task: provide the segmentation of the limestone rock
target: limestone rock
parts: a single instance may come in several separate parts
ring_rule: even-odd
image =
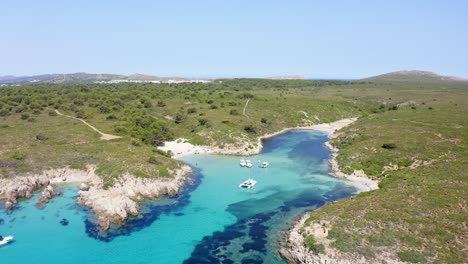
[[[88,191],[90,187],[89,185],[85,183],[81,183],[80,186],[80,190],[84,191]]]
[[[43,191],[38,203],[36,205],[37,207],[42,208],[45,206],[54,195],[55,194],[54,191],[53,187],[50,185],[48,185]]]

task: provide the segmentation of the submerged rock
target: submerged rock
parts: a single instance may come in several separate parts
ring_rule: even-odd
[[[64,218],[60,221],[60,225],[61,224],[64,226],[68,225],[69,223],[70,222],[66,219]]]

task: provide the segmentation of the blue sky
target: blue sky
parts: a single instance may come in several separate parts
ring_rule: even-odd
[[[208,77],[263,77],[294,74],[300,74],[310,78],[359,78],[402,69],[430,70],[443,74],[468,77],[468,1],[460,0],[421,1],[417,0],[405,1],[394,0],[352,1],[345,0],[337,1],[275,1],[245,0],[229,1],[125,1],[1,0],[0,7],[0,75],[22,75],[81,72],[126,74],[143,73],[161,76]]]

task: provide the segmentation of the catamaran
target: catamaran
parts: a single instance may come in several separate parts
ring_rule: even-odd
[[[250,178],[249,179],[243,182],[239,185],[239,188],[243,188],[250,189],[255,186],[257,182],[254,180]]]
[[[249,160],[244,161],[246,162],[246,166],[247,168],[251,168],[252,166],[252,162]]]

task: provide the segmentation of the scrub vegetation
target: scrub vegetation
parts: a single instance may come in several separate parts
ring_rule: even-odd
[[[241,79],[237,80],[221,80],[206,84],[189,83],[175,84],[126,83],[118,84],[46,84],[23,86],[6,86],[0,88],[0,120],[1,124],[0,151],[0,176],[6,177],[25,172],[37,172],[45,169],[67,166],[83,168],[88,164],[97,164],[97,173],[106,179],[107,186],[111,186],[114,178],[127,173],[143,177],[169,176],[167,170],[178,166],[177,161],[170,159],[170,154],[156,149],[166,141],[184,137],[192,143],[221,147],[241,141],[256,143],[256,136],[277,131],[285,127],[306,125],[314,123],[327,122],[358,115],[369,110],[373,104],[337,96],[332,92],[323,92],[324,87],[358,86],[360,82],[322,81],[282,81]],[[121,138],[106,141],[100,139],[100,135],[79,120],[56,114],[60,113],[82,119],[103,133],[121,136]],[[311,113],[312,117],[307,118],[300,111]]]
[[[344,173],[362,169],[370,176],[379,179],[381,189],[324,206],[312,213],[307,223],[317,220],[329,221],[332,227],[328,235],[332,247],[344,252],[356,252],[370,259],[383,252],[389,252],[401,260],[411,262],[461,263],[468,259],[466,251],[467,239],[467,156],[468,84],[460,82],[425,82],[334,81],[235,79],[231,80],[217,80],[210,83],[155,84],[145,83],[99,84],[46,84],[23,86],[0,87],[0,177],[10,177],[17,174],[67,166],[83,168],[88,164],[97,164],[97,174],[104,178],[106,186],[111,186],[115,178],[127,173],[140,177],[168,177],[170,169],[177,167],[179,162],[170,158],[170,154],[156,149],[165,141],[183,137],[193,143],[220,147],[246,140],[254,145],[258,136],[278,131],[286,127],[303,126],[359,116],[358,121],[347,127],[331,142],[340,149],[338,161]],[[84,120],[104,133],[122,137],[110,140],[100,140],[100,135],[78,120],[59,115],[55,111]],[[324,252],[323,245],[311,237],[306,237],[307,246],[316,253]]]
[[[468,215],[466,206],[468,174],[467,144],[468,138],[467,126],[468,118],[468,86],[452,87],[442,83],[429,83],[413,88],[416,84],[407,83],[403,84],[399,83],[400,88],[396,89],[375,90],[369,93],[368,99],[384,103],[348,127],[344,128],[338,137],[332,140],[332,144],[341,149],[337,158],[343,171],[349,173],[355,170],[364,170],[367,175],[380,180],[379,190],[359,194],[355,197],[322,207],[312,213],[306,224],[319,220],[331,221],[328,238],[331,242],[330,246],[343,252],[356,252],[371,260],[377,255],[387,252],[403,261],[418,263],[465,263],[468,258],[466,247],[468,243],[466,221]]]

